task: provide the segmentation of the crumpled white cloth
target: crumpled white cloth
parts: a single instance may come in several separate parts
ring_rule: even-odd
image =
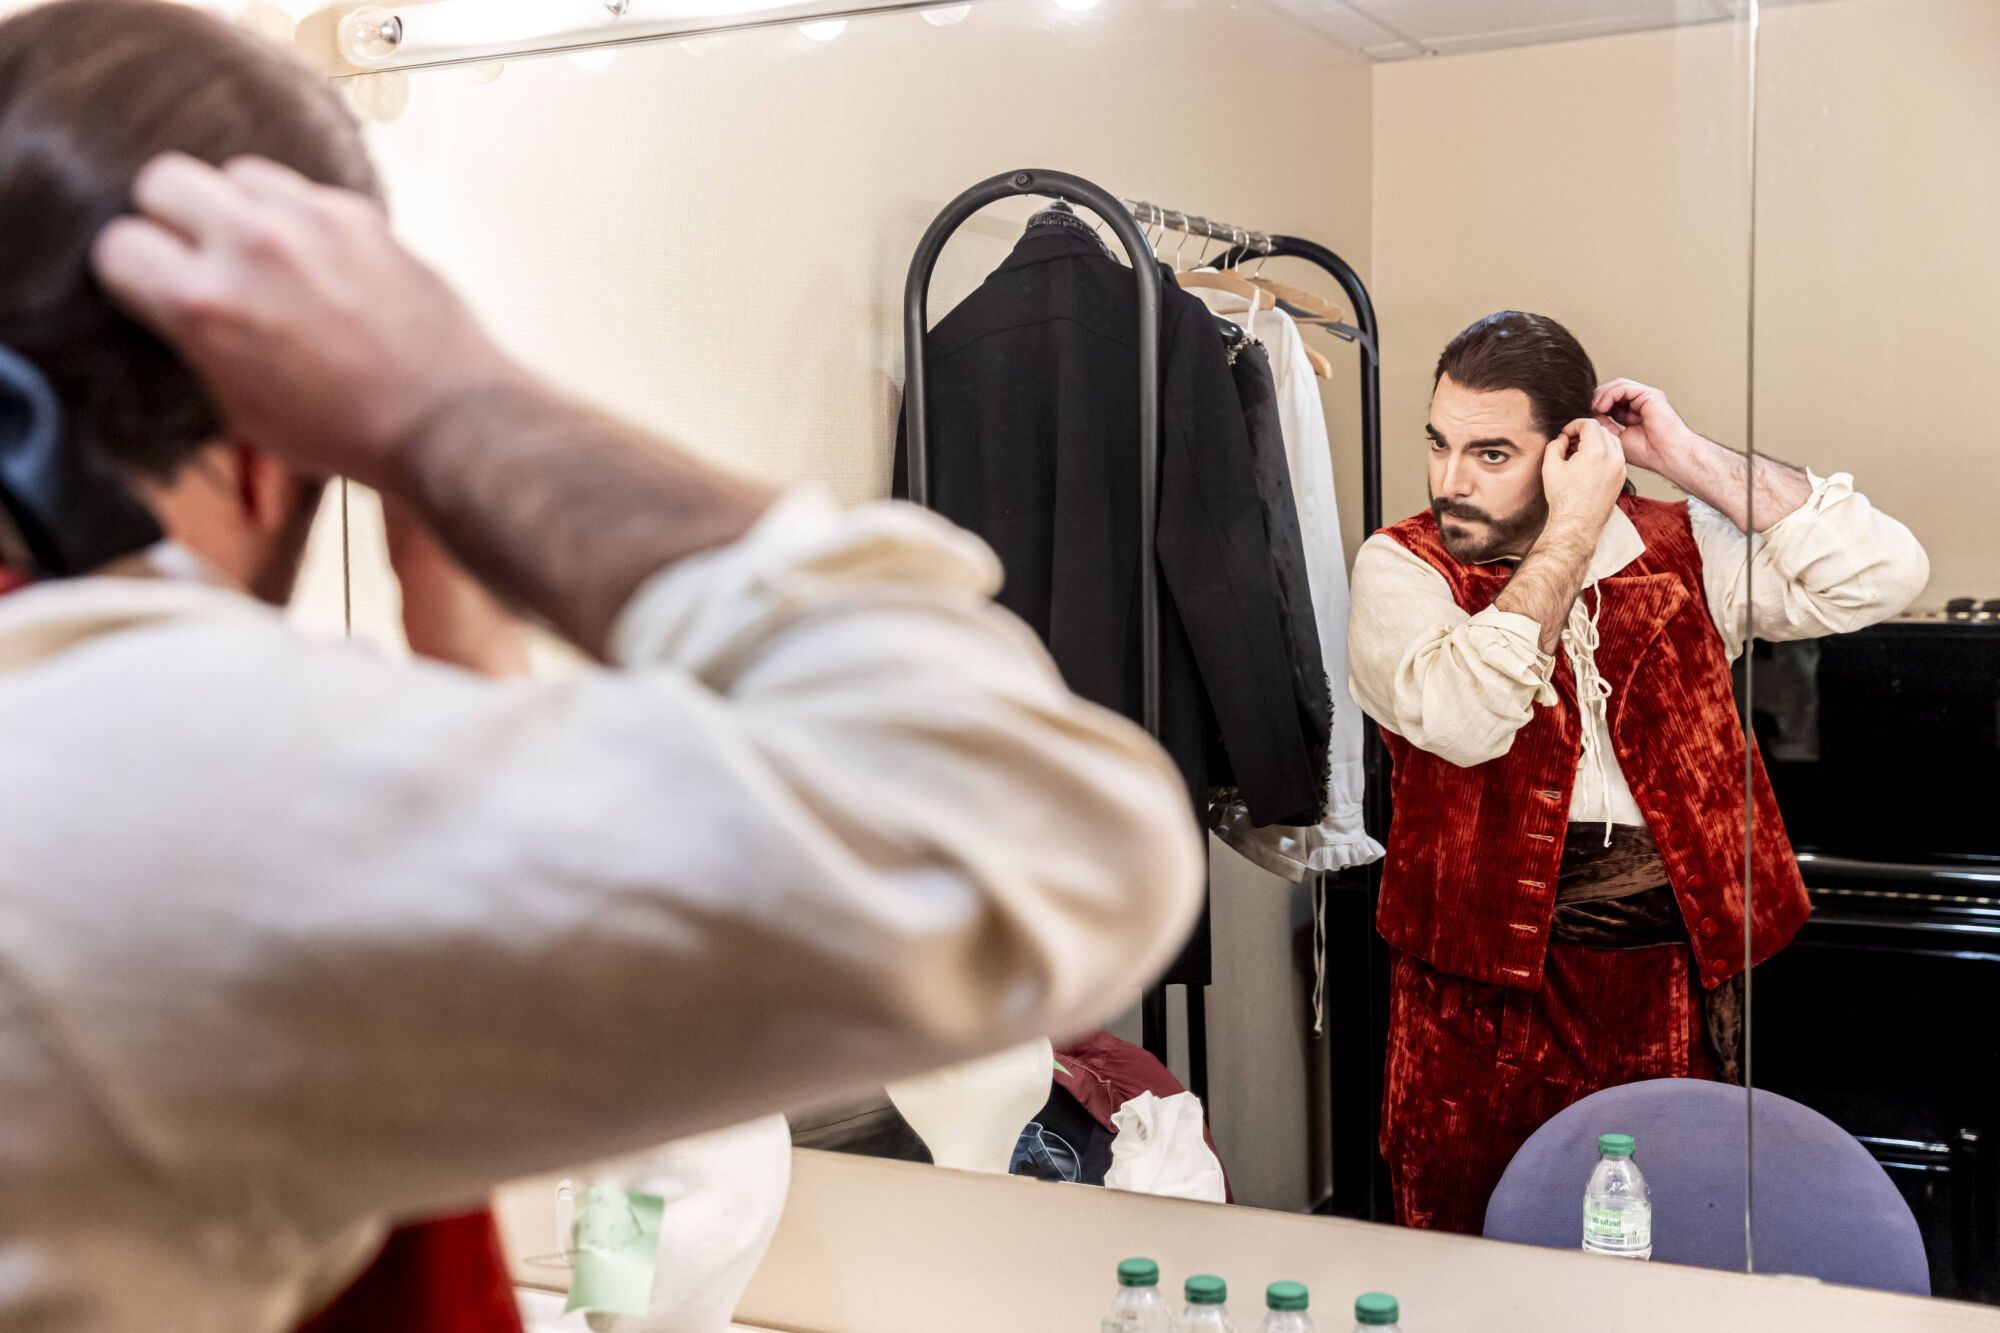
[[[791,1164],[791,1132],[784,1116],[772,1116],[594,1165],[579,1173],[579,1182],[660,1196],[664,1200],[658,1261],[650,1306],[646,1315],[589,1315],[590,1329],[620,1333],[724,1333],[775,1232],[788,1195]]]
[[[1222,1166],[1204,1138],[1204,1113],[1200,1099],[1188,1091],[1163,1099],[1147,1091],[1127,1101],[1113,1116],[1112,1162],[1104,1181],[1108,1188],[1158,1196],[1219,1203],[1227,1201]]]
[[[886,1091],[893,1105],[930,1150],[935,1166],[1006,1175],[1022,1131],[1048,1100],[1055,1059],[1051,1041],[1045,1037],[982,1059],[887,1084]]]

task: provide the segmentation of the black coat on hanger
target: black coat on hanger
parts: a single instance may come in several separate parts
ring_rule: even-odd
[[[1031,226],[1005,263],[930,332],[926,343],[932,506],[993,545],[1007,572],[999,600],[1043,636],[1072,690],[1133,718],[1141,699],[1137,551],[1137,306],[1132,278],[1082,223],[1056,217]],[[1252,444],[1222,338],[1207,308],[1168,281],[1162,319],[1162,453],[1157,547],[1162,579],[1162,740],[1183,773],[1197,811],[1211,786],[1234,785],[1260,823],[1314,823],[1324,807],[1329,701],[1302,570],[1286,571],[1280,552],[1298,549],[1297,518],[1288,496],[1260,486]],[[907,492],[906,463],[899,431],[895,492]]]

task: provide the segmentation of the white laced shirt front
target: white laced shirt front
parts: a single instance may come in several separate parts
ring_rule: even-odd
[[[1408,742],[1466,768],[1503,756],[1536,706],[1555,706],[1554,657],[1540,650],[1541,626],[1531,618],[1491,606],[1471,615],[1458,606],[1442,573],[1387,535],[1378,532],[1361,545],[1354,568],[1349,643],[1352,695],[1368,715]],[[1858,630],[1902,612],[1919,596],[1930,574],[1926,553],[1907,527],[1874,507],[1844,472],[1824,479],[1808,472],[1813,489],[1803,505],[1751,539],[1717,510],[1697,499],[1687,500],[1711,619],[1732,661],[1745,649],[1746,635],[1776,641],[1804,639]],[[1596,671],[1598,583],[1619,573],[1645,550],[1643,538],[1623,509],[1612,511],[1560,638],[1586,715],[1570,821],[1643,828],[1643,818],[1613,751],[1608,722],[1611,688]]]

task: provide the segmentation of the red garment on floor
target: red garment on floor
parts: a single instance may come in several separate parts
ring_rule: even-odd
[[[1145,1091],[1163,1099],[1187,1091],[1168,1068],[1142,1047],[1101,1031],[1089,1031],[1055,1047],[1056,1060],[1063,1069],[1055,1074],[1054,1082],[1068,1091],[1099,1124],[1115,1134],[1112,1117],[1125,1103]],[[1221,1164],[1204,1105],[1204,1139]],[[1233,1202],[1224,1168],[1225,1200]]]
[[[1702,999],[1686,944],[1602,950],[1557,942],[1548,949],[1543,986],[1534,992],[1476,982],[1441,973],[1408,954],[1397,954],[1393,968],[1381,1150],[1389,1168],[1399,1224],[1479,1235],[1490,1196],[1514,1154],[1536,1129],[1572,1103],[1603,1088],[1662,1077],[1718,1078],[1719,1072],[1707,1043]],[[1585,1181],[1576,1181],[1579,1208]]]
[[[484,1210],[467,1216],[408,1225],[391,1233],[379,1255],[351,1286],[327,1308],[301,1326],[297,1333],[522,1333],[522,1324],[491,1212]]]

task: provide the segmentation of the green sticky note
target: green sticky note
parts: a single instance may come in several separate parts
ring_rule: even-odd
[[[566,1312],[580,1310],[593,1313],[642,1315],[648,1311],[659,1251],[659,1239],[664,1204],[661,1196],[633,1193],[606,1187],[591,1187],[581,1202],[574,1222],[574,1271]]]

